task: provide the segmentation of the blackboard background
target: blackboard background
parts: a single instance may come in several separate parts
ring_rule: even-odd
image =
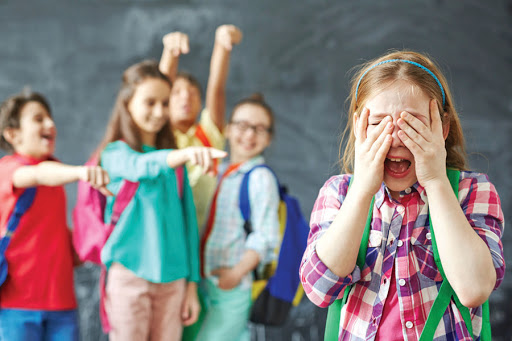
[[[181,59],[181,68],[192,72],[206,85],[215,28],[220,24],[233,23],[243,30],[244,40],[233,52],[228,87],[228,110],[240,98],[255,91],[262,91],[277,114],[277,136],[266,157],[280,177],[300,199],[304,213],[308,217],[319,188],[329,176],[338,173],[338,141],[344,121],[344,101],[348,93],[351,68],[392,48],[408,48],[428,53],[438,61],[448,78],[461,116],[472,168],[487,173],[499,191],[506,220],[512,221],[512,179],[510,175],[512,135],[512,2],[503,0],[457,2],[440,0],[346,1],[304,0],[176,0],[172,1],[96,0],[0,0],[0,96],[2,100],[28,86],[47,95],[52,105],[59,133],[56,155],[66,163],[79,164],[84,162],[101,138],[117,92],[121,74],[126,67],[145,58],[159,59],[162,47],[161,38],[167,32],[179,30],[189,34],[192,52]],[[294,312],[284,328],[273,329],[251,326],[255,340],[322,340],[326,310],[314,307],[306,298]],[[76,270],[77,293],[80,303],[82,340],[107,340],[101,333],[97,312],[97,268],[84,266]],[[504,283],[490,298],[494,340],[512,340],[512,277],[507,276]],[[512,233],[507,226],[503,239],[506,261],[512,265]],[[71,209],[76,193],[76,186],[68,185],[68,204]]]

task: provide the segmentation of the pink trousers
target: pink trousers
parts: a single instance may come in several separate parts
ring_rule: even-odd
[[[106,302],[106,309],[111,327],[109,337],[110,341],[140,341],[149,340],[153,341],[164,340],[169,341],[181,339],[182,332],[181,307],[185,296],[186,286],[185,278],[168,283],[153,283],[138,277],[119,263],[114,263],[108,270],[106,291],[107,295]]]

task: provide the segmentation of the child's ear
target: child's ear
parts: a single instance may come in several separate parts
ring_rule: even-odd
[[[443,114],[444,121],[442,125],[443,125],[443,136],[444,140],[446,140],[448,136],[450,129],[450,122],[448,114],[445,111]]]
[[[19,131],[19,129],[10,127],[12,128],[7,128],[3,131],[2,135],[7,142],[13,146],[14,144]]]

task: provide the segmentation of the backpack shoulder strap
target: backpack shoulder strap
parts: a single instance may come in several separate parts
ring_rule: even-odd
[[[342,308],[348,299],[348,296],[354,284],[345,286],[343,298],[336,300],[329,306],[326,324],[324,339],[326,341],[334,341],[338,340],[339,328]],[[361,269],[364,267],[366,256],[372,219],[373,213],[373,209],[375,198],[373,197],[371,202],[369,211],[358,254],[356,264]],[[351,186],[353,175],[349,180],[349,188]]]
[[[31,187],[25,189],[18,199],[7,223],[6,233],[0,240],[0,253],[3,254],[6,250],[11,238],[13,234],[17,228],[22,217],[25,213],[31,206],[35,197],[36,191],[36,187]]]
[[[264,164],[260,164],[255,166],[251,169],[245,173],[241,183],[239,197],[239,205],[242,216],[244,220],[244,229],[248,236],[252,232],[252,228],[250,223],[251,213],[249,194],[249,179],[250,175],[255,169],[260,168],[265,168],[271,171],[271,172],[275,177],[279,187],[280,188],[279,182],[276,175],[272,169],[268,165]],[[281,196],[281,189],[280,194]]]
[[[198,138],[205,147],[212,147],[212,145],[208,137],[202,128],[200,124],[197,124],[196,126],[196,130],[194,135]]]

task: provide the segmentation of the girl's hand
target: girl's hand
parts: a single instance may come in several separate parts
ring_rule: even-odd
[[[226,152],[221,150],[209,147],[189,147],[182,150],[186,153],[187,162],[188,161],[193,165],[198,165],[202,167],[204,174],[215,175],[215,159],[223,158],[227,156]]]
[[[234,288],[239,285],[242,279],[243,275],[238,271],[235,266],[231,268],[219,268],[212,271],[211,274],[218,277],[218,285],[220,289],[226,290],[230,290]]]
[[[384,162],[387,154],[391,146],[392,140],[391,134],[393,131],[393,124],[391,118],[387,116],[373,129],[368,133],[368,126],[369,108],[364,108],[359,116],[355,113],[353,119],[354,132],[356,138],[355,145],[354,177],[352,187],[358,188],[357,192],[372,197],[378,191],[383,181],[384,173]]]
[[[104,169],[99,166],[83,166],[82,169],[81,180],[84,181],[89,182],[92,187],[100,191],[103,195],[108,196],[113,196],[113,193],[108,190],[106,186],[110,181],[109,175]]]
[[[445,147],[445,138],[443,130],[443,126],[436,100],[431,100],[429,105],[430,127],[425,124],[417,118],[406,112],[402,112],[400,118],[397,123],[400,129],[398,132],[398,137],[411,152],[414,156],[415,161],[416,175],[420,184],[425,188],[434,181],[446,179],[446,161],[447,153]]]
[[[232,50],[233,45],[239,44],[241,42],[243,35],[239,28],[233,25],[222,25],[217,28],[215,37],[215,41],[221,45],[227,50]]]
[[[201,309],[197,293],[197,284],[190,281],[187,285],[185,298],[182,305],[182,310],[181,314],[182,318],[182,322],[184,326],[189,326],[193,324],[197,321]]]
[[[180,32],[172,32],[165,35],[162,40],[163,40],[164,48],[171,51],[171,54],[176,57],[180,56],[182,54],[187,54],[189,51],[189,42],[188,35],[184,33]]]

